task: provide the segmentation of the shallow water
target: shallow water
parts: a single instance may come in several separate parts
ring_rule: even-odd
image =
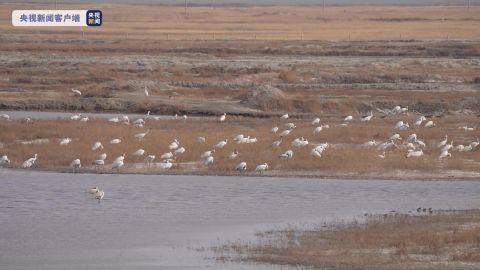
[[[206,251],[200,252],[194,249],[224,244],[231,240],[252,240],[256,231],[357,217],[367,213],[380,213],[391,210],[407,212],[420,206],[438,209],[463,209],[480,207],[480,182],[470,181],[427,181],[337,180],[192,176],[104,175],[67,174],[23,171],[0,170],[0,263],[3,269],[219,269],[286,269],[267,265],[223,263],[211,259],[212,254]],[[105,190],[105,198],[99,203],[91,198],[86,189],[97,185]]]

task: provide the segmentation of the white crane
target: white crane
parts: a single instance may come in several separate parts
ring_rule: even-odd
[[[281,137],[285,137],[289,135],[292,130],[288,129],[283,131],[278,135]]]
[[[375,146],[379,143],[375,142],[377,141],[373,139],[372,140],[365,143],[364,142],[364,146],[368,147]]]
[[[224,122],[226,119],[226,113],[223,113],[219,118],[219,122]]]
[[[121,143],[121,138],[118,138],[110,140],[110,144],[117,144]]]
[[[139,149],[134,152],[133,153],[134,156],[142,156],[145,152],[145,150],[143,149]]]
[[[112,164],[112,169],[117,169],[118,172],[120,168],[124,166],[124,160],[122,157],[121,159],[117,158],[117,160],[116,158]]]
[[[361,118],[361,122],[367,122],[371,121],[371,120],[373,117],[373,112],[370,111],[370,114]]]
[[[145,159],[145,161],[148,165],[149,166],[152,164],[155,159],[155,155],[148,155]]]
[[[79,89],[73,89],[72,87],[71,91],[73,92],[74,96],[81,96],[82,95],[81,91],[77,90]]]
[[[181,147],[177,149],[174,151],[174,154],[179,155],[185,153],[186,149],[183,147]]]
[[[434,122],[430,120],[431,121],[429,121],[423,126],[426,128],[430,128],[435,127],[435,123]]]
[[[353,116],[349,115],[350,116],[346,116],[343,121],[345,122],[349,122],[353,121],[354,117],[353,119]]]
[[[98,141],[94,143],[91,149],[93,150],[91,151],[94,151],[100,148],[103,149],[103,146],[101,142],[99,141]]]
[[[271,129],[271,133],[277,134],[276,133],[278,132],[279,128],[276,126]]]
[[[215,149],[212,150],[204,152],[201,156],[201,158],[207,158],[213,155],[214,152],[215,154]]]
[[[149,132],[149,130],[147,130],[147,131],[143,133],[139,133],[134,135],[135,138],[140,141],[144,139],[144,138]]]
[[[104,165],[105,163],[105,161],[101,159],[97,159],[99,160],[94,160],[92,163],[92,164],[97,165]]]
[[[274,141],[272,145],[275,147],[279,147],[280,146],[282,142],[282,138],[279,139],[281,140]]]
[[[279,155],[280,158],[289,159],[293,158],[293,151],[291,150],[287,150],[287,151]]]
[[[35,154],[34,157],[32,157],[23,162],[22,167],[24,168],[28,168],[32,167],[35,163],[37,159],[37,154]]]
[[[440,148],[444,147],[447,143],[448,139],[448,135],[445,135],[445,139],[438,143],[438,148]]]
[[[81,114],[75,114],[71,116],[70,115],[70,120],[74,120],[75,121],[80,119],[81,118]]]
[[[214,160],[214,157],[212,156],[208,156],[205,160],[204,164],[207,165],[213,164]]]
[[[445,158],[447,157],[451,157],[451,153],[448,152],[448,150],[446,151],[442,151],[438,158],[439,160],[440,158],[440,160]]]
[[[100,190],[97,186],[89,189],[88,188],[88,192],[91,194],[94,194],[98,192]]]
[[[174,139],[174,141],[172,141],[168,147],[170,150],[174,150],[178,148],[180,143],[179,142],[177,139]]]
[[[146,95],[148,98],[149,94],[147,87],[145,85],[144,90],[145,97]]]
[[[9,164],[10,162],[10,161],[7,155],[4,155],[0,157],[0,165]]]
[[[81,122],[85,122],[89,121],[89,117],[87,116],[85,116],[81,118],[80,121]]]
[[[417,141],[417,136],[414,132],[413,134],[411,134],[408,136],[406,141],[409,142],[413,142]]]
[[[280,118],[283,119],[288,119],[289,117],[289,115],[287,114],[282,115]]]
[[[174,156],[172,152],[168,152],[166,153],[165,153],[161,155],[161,159],[170,159],[174,157],[172,156]]]
[[[107,158],[107,154],[106,153],[102,153],[98,158],[100,160],[105,160]]]
[[[228,140],[226,139],[224,140],[219,142],[213,147],[218,148],[222,148],[227,144]]]
[[[197,137],[197,142],[200,143],[205,143],[206,142],[206,138],[204,137]]]
[[[234,151],[230,153],[229,157],[228,155],[228,159],[234,159],[239,155],[239,151],[238,153],[237,149],[234,149]]]
[[[255,168],[256,173],[257,172],[259,172],[263,174],[263,172],[265,172],[268,168],[268,164],[266,163],[264,163],[259,165]]]
[[[378,155],[378,158],[383,159],[385,159],[386,155],[386,152],[384,151],[383,150],[382,154]]]
[[[320,118],[316,117],[318,118],[316,118],[312,121],[312,125],[316,125],[320,124],[320,120],[321,122]]]
[[[81,163],[80,159],[76,159],[74,160],[70,163],[70,167],[73,168],[73,172],[75,172],[75,169],[77,169],[81,168]]]
[[[316,150],[318,149],[314,148],[313,148],[310,153],[311,153],[312,156],[316,158],[320,158],[322,156],[322,152]]]
[[[98,190],[98,191],[94,193],[94,198],[98,200],[100,203],[100,199],[101,200],[103,199],[105,194],[103,190]]]
[[[59,144],[62,145],[67,145],[73,140],[70,138],[64,138],[60,140]]]
[[[172,168],[173,164],[174,163],[172,163],[168,160],[165,161],[158,164],[161,169],[168,169]]]
[[[423,115],[421,116],[415,121],[414,126],[419,127],[420,127],[423,121],[426,121],[425,115],[424,117]]]
[[[416,150],[416,151],[412,149],[409,149],[406,155],[407,158],[414,157],[419,157],[424,155],[423,151],[421,150]]]
[[[288,129],[292,129],[296,128],[296,125],[295,124],[290,122],[291,123],[286,123],[285,125]]]
[[[247,167],[247,163],[243,161],[239,163],[235,168],[236,171],[246,171]]]
[[[114,117],[107,120],[110,122],[117,123],[120,121],[118,117]]]
[[[4,119],[5,120],[10,121],[10,116],[7,114],[0,114],[0,119]]]
[[[392,141],[398,140],[402,140],[402,139],[398,133],[396,134],[394,134],[388,139]]]
[[[296,147],[300,147],[308,145],[309,141],[302,137],[301,138],[297,138],[291,142],[291,145]]]
[[[320,133],[323,129],[323,127],[321,126],[319,126],[317,127],[313,130],[314,135],[315,134]]]

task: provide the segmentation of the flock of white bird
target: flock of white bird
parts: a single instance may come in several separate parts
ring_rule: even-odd
[[[402,139],[399,133],[395,133],[383,142],[372,140],[364,143],[364,147],[375,148],[382,152],[377,157],[381,159],[386,158],[387,151],[394,149],[406,149],[405,158],[414,158],[423,156],[427,144],[418,137],[415,133],[411,133],[407,138]],[[168,146],[169,151],[160,156],[161,162],[155,164],[156,156],[148,153],[143,149],[139,149],[131,154],[137,157],[143,157],[148,167],[154,165],[155,167],[168,170],[174,166],[174,161],[176,157],[185,153],[187,148],[183,147],[178,139],[174,139]],[[458,145],[454,146],[453,141],[448,142],[448,134],[444,139],[433,147],[439,150],[438,160],[452,156],[451,151],[465,152],[474,151],[480,144],[480,140],[473,141],[466,145]],[[392,129],[402,131],[417,128],[432,128],[437,125],[431,120],[427,120],[425,116],[419,116],[410,128],[408,121],[399,121]],[[295,123],[286,122],[282,131],[278,126],[271,128],[270,132],[279,138],[273,142],[273,147],[280,147],[286,139],[296,127]],[[207,167],[215,162],[215,151],[223,148],[230,142],[227,138],[213,145],[213,149],[204,152],[200,157],[201,162]],[[149,110],[146,115],[131,122],[128,116],[108,118],[108,122],[132,124],[137,127],[143,127],[148,119],[161,119],[151,115]],[[283,159],[292,159],[294,155],[293,149],[309,146],[309,141],[302,136],[291,141],[291,148],[278,156]],[[324,151],[330,146],[328,142],[315,145],[309,152],[315,158],[321,158]],[[237,144],[250,144],[258,142],[258,138],[239,134],[232,139]],[[390,110],[376,109],[385,115],[402,115],[408,113],[408,108],[397,106]],[[330,128],[329,124],[322,124],[320,118],[315,118],[311,123],[314,135],[322,132],[322,130]],[[110,168],[117,171],[125,165],[125,154],[123,154],[113,159]],[[91,163],[97,166],[106,166],[107,153],[102,153]],[[29,158],[22,163],[22,168],[29,168],[35,165],[37,158],[37,153],[33,157]],[[346,127],[356,119],[350,115],[343,118],[338,127]],[[71,161],[70,166],[74,172],[82,167],[82,162],[78,158]],[[80,114],[74,114],[69,118],[74,121],[89,121],[88,117]],[[247,161],[242,161],[232,169],[242,172],[247,170]],[[269,169],[268,163],[257,164],[254,171],[261,173]],[[92,144],[91,150],[95,152],[105,148],[99,140]],[[360,118],[360,122],[366,123],[372,120],[374,116],[372,112]],[[151,132],[147,131],[135,134],[134,138],[141,141]],[[62,138],[58,143],[63,146],[67,146],[72,142],[72,138]],[[235,159],[240,155],[236,148],[227,158],[231,160]],[[0,165],[10,163],[9,158],[5,155],[0,157]],[[114,138],[109,141],[110,144],[122,144],[122,138]],[[218,123],[226,122],[227,115],[225,113],[218,117]],[[472,132],[476,128],[463,126],[458,129]],[[206,138],[198,136],[197,143],[202,144],[206,143]],[[0,119],[11,120],[8,115],[2,114]],[[290,115],[286,114],[279,118],[288,121]],[[187,120],[186,114],[181,119]]]

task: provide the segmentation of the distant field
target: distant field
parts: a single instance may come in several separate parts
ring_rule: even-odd
[[[206,40],[242,39],[247,40],[350,40],[433,39],[478,39],[480,35],[480,6],[474,6],[468,11],[466,7],[455,6],[435,7],[357,6],[327,6],[325,10],[320,6],[278,6],[256,7],[188,7],[186,18],[184,7],[154,5],[116,5],[112,4],[74,5],[59,4],[58,9],[99,8],[104,12],[104,26],[96,29],[83,29],[88,39],[127,39],[193,40],[197,39]],[[0,4],[0,30],[3,34],[18,35],[26,34],[33,35],[37,38],[52,38],[51,34],[57,35],[63,38],[80,38],[82,29],[77,28],[49,29],[32,28],[24,29],[11,27],[10,12],[15,9],[53,9],[55,5],[27,4]]]

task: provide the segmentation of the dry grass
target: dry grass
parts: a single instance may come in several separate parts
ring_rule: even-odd
[[[217,7],[190,7],[187,20],[184,16],[184,8],[159,5],[130,5],[96,4],[95,7],[103,10],[105,22],[100,29],[86,29],[86,38],[91,39],[126,39],[128,34],[128,39],[160,39],[164,40],[195,39],[219,40],[230,39],[269,40],[275,39],[280,40],[324,40],[380,40],[403,39],[476,39],[480,36],[480,7],[474,5],[468,13],[465,7],[452,6],[420,7],[376,6],[329,6],[324,14],[321,6]],[[81,38],[81,32],[70,28],[58,29],[24,29],[12,27],[9,20],[1,20],[0,30],[16,35],[23,34],[43,36],[52,34],[70,38]],[[17,4],[0,4],[0,17],[9,19],[12,9],[44,9],[53,8],[53,5],[29,4]],[[60,4],[59,9],[83,9],[85,5],[76,5]],[[141,18],[131,19],[132,14],[142,14]]]
[[[450,174],[444,171],[454,170],[469,173],[477,172],[480,160],[480,151],[462,153],[452,152],[453,158],[438,162],[439,150],[434,147],[447,133],[456,143],[468,144],[480,136],[480,131],[461,131],[457,126],[466,123],[470,126],[480,126],[478,118],[457,116],[434,119],[437,124],[437,128],[427,129],[419,129],[399,132],[403,138],[414,132],[428,144],[424,157],[406,159],[404,149],[397,149],[387,152],[387,158],[381,161],[377,156],[380,151],[359,146],[372,138],[382,142],[392,135],[392,128],[399,119],[411,121],[415,117],[411,116],[377,119],[368,124],[355,122],[348,127],[339,127],[340,120],[336,118],[324,118],[321,122],[330,124],[331,128],[314,135],[310,120],[291,119],[297,126],[279,148],[274,148],[271,143],[279,137],[270,133],[272,126],[279,126],[282,131],[286,122],[278,119],[257,119],[229,116],[226,123],[209,120],[148,120],[146,127],[142,129],[123,124],[108,123],[104,120],[96,120],[85,123],[55,120],[34,121],[28,124],[16,121],[0,121],[0,142],[4,144],[0,152],[9,156],[13,167],[19,167],[23,161],[35,153],[39,155],[38,167],[48,169],[65,169],[73,159],[80,158],[86,168],[101,153],[89,150],[95,141],[101,141],[105,147],[104,152],[108,153],[107,163],[111,162],[113,158],[123,153],[127,154],[124,172],[139,172],[130,164],[143,162],[143,158],[138,158],[130,155],[140,147],[159,158],[163,153],[168,152],[168,144],[176,137],[188,151],[177,157],[174,171],[181,172],[230,174],[234,172],[233,168],[241,161],[246,161],[248,165],[248,174],[259,164],[267,162],[270,168],[269,175],[301,174],[306,175],[340,175],[345,174],[398,176],[398,172],[434,175],[444,178]],[[227,146],[215,152],[215,163],[207,168],[200,163],[200,155],[205,151],[213,149],[213,145],[224,139],[229,139]],[[316,159],[309,154],[313,146],[327,141],[332,146],[325,151],[322,158]],[[258,143],[237,145],[232,139],[238,134],[258,138]],[[289,143],[294,139],[303,136],[309,140],[310,145],[302,148],[295,148]],[[23,145],[18,141],[29,141],[36,139],[49,139],[51,143],[39,145]],[[289,149],[294,150],[294,158],[288,160],[280,159],[278,155]],[[58,141],[67,136],[74,140],[67,146],[59,146]],[[151,130],[142,142],[137,140],[132,135]],[[236,148],[240,154],[234,161],[226,158]],[[122,143],[118,145],[110,145],[109,140],[122,137]],[[142,168],[141,172],[160,173],[156,168]],[[197,136],[207,137],[207,141],[204,145],[197,142]],[[101,171],[108,170],[109,166],[97,169]]]
[[[326,227],[321,227],[310,230],[295,230],[275,231],[259,234],[260,243],[256,245],[235,244],[218,248],[219,256],[225,259],[221,254],[227,251],[234,251],[237,255],[241,254],[245,260],[285,265],[308,266],[318,269],[478,269],[480,265],[480,210],[469,210],[467,211],[440,211],[434,214],[415,216],[402,214],[371,216],[367,217],[366,221],[349,223],[341,223]]]

